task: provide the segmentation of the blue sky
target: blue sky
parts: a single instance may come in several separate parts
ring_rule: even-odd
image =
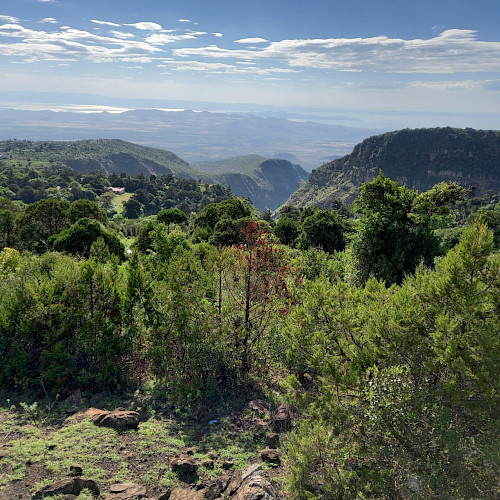
[[[128,99],[152,99],[202,101],[227,104],[263,105],[356,117],[362,125],[374,125],[377,120],[403,125],[446,125],[499,128],[500,108],[500,2],[496,0],[416,0],[411,2],[404,0],[329,0],[175,1],[2,0],[0,7],[0,92],[13,90],[61,93],[73,92]]]

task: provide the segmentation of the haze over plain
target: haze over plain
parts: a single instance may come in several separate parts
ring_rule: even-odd
[[[500,3],[492,0],[473,2],[451,0],[414,2],[389,0],[374,2],[369,0],[335,1],[313,0],[233,2],[222,0],[213,2],[189,1],[160,2],[44,0],[4,0],[0,9],[0,99],[2,107],[87,111],[119,111],[136,108],[177,108],[213,111],[242,111],[356,127],[389,130],[406,127],[443,126],[498,128],[500,101]]]

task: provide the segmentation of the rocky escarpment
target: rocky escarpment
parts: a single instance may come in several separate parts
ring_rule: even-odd
[[[423,191],[442,181],[455,181],[466,188],[474,186],[478,194],[483,194],[487,191],[500,191],[500,131],[448,128],[402,130],[371,137],[356,145],[352,153],[322,166],[312,172],[307,183],[292,195],[286,203],[300,206],[313,205],[328,207],[334,199],[352,202],[356,197],[362,183],[371,181],[381,169],[386,176],[408,186]]]

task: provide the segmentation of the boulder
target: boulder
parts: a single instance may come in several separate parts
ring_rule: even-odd
[[[69,468],[69,475],[73,477],[78,477],[82,476],[83,472],[83,469],[81,465],[79,464],[71,464]]]
[[[199,491],[191,488],[177,487],[172,490],[169,497],[169,500],[204,500],[203,494]]]
[[[199,467],[199,463],[194,457],[184,454],[176,458],[175,457],[171,463],[172,471],[176,473],[180,480],[189,483],[194,483],[198,480],[197,471]]]
[[[275,449],[268,448],[263,450],[262,449],[261,456],[262,461],[274,466],[279,466],[281,462],[279,452]]]
[[[268,413],[270,409],[270,405],[266,401],[259,399],[255,400],[250,401],[248,405],[251,410],[262,413]]]
[[[288,431],[291,430],[294,418],[295,418],[296,412],[295,408],[283,402],[276,410],[271,413],[270,418],[270,424],[275,431],[278,432]]]
[[[279,434],[277,433],[268,433],[266,437],[267,444],[271,447],[274,448],[279,445]]]
[[[223,493],[226,489],[229,483],[230,476],[224,475],[218,478],[212,482],[204,492],[203,496],[207,500],[214,500],[222,496]]]
[[[122,431],[132,429],[137,429],[140,421],[140,416],[138,412],[118,409],[111,412],[104,412],[98,413],[93,416],[93,421],[97,426],[112,428],[118,431]]]
[[[119,483],[111,485],[110,489],[110,493],[106,496],[106,500],[135,500],[143,498],[146,496],[146,487],[138,484],[130,483]]]
[[[230,495],[231,500],[277,500],[278,497],[272,485],[268,474],[263,469],[261,464],[255,464],[241,471],[237,471],[234,475],[225,493]]]
[[[92,480],[87,480],[77,477],[79,478],[67,478],[45,486],[40,489],[32,496],[32,500],[38,500],[47,497],[58,495],[73,495],[78,496],[82,490],[87,489],[94,495],[97,496],[101,493],[96,483]]]

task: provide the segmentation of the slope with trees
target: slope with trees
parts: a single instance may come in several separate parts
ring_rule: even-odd
[[[390,178],[408,186],[424,192],[439,182],[456,182],[467,188],[474,187],[480,196],[489,191],[498,192],[500,188],[500,177],[497,172],[500,161],[500,132],[487,130],[444,128],[401,130],[371,137],[354,147],[352,153],[322,166],[312,172],[306,184],[290,197],[286,204],[301,206],[315,205],[327,208],[334,199],[351,202],[356,198],[358,189],[363,183],[368,182],[381,170]]]

